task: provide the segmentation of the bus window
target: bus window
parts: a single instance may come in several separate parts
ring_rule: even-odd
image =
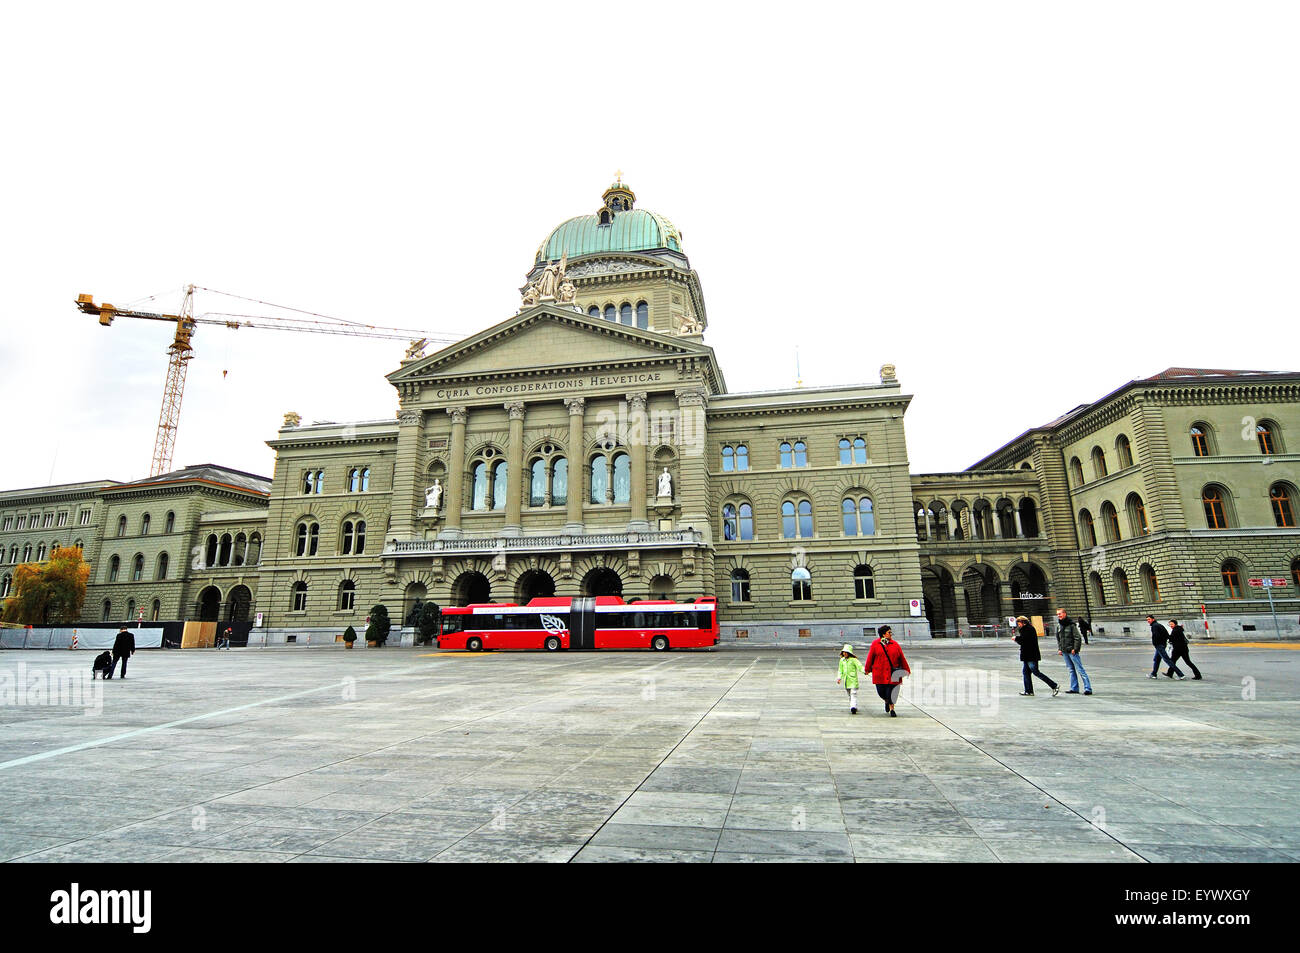
[[[463,631],[463,623],[466,616],[459,614],[444,614],[441,619],[442,623],[442,632],[445,634],[454,634]]]

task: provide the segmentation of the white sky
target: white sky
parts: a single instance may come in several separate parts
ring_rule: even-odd
[[[79,291],[119,305],[162,292],[152,308],[171,312],[188,282],[358,321],[469,333],[509,317],[538,244],[559,221],[594,209],[617,168],[646,207],[672,218],[701,277],[711,320],[708,336],[733,391],[792,385],[797,342],[805,385],[877,381],[881,363],[896,362],[905,392],[916,395],[906,420],[913,473],[961,469],[1033,425],[1170,365],[1297,371],[1300,238],[1300,7],[1291,3],[1039,3],[483,4],[64,3],[7,9],[0,35],[0,75],[5,93],[0,262],[5,277],[0,359],[0,404],[4,410],[1,488],[147,475],[164,381],[169,328],[126,319],[105,330],[73,307]],[[398,366],[402,344],[205,327],[197,334],[173,465],[215,462],[270,475],[274,456],[265,445],[290,409],[309,421],[392,417],[397,397],[382,375]],[[226,300],[199,298],[198,310],[225,310]]]

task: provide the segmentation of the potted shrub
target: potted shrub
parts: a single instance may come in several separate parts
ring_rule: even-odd
[[[387,639],[392,626],[387,609],[382,605],[377,605],[372,608],[370,615],[370,620],[366,633],[367,644],[376,647],[382,647]]]
[[[350,624],[346,629],[342,636],[346,649],[350,650],[353,649],[353,645],[357,638],[357,634],[354,628]]]

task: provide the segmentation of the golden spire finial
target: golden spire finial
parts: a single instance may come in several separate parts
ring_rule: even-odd
[[[617,184],[622,184],[622,169],[616,171],[616,180]]]

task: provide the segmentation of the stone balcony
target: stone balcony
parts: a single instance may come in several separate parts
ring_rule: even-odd
[[[618,549],[673,549],[705,547],[705,540],[701,531],[685,530],[634,532],[599,532],[579,534],[562,533],[528,536],[482,536],[419,540],[389,540],[381,555],[388,558],[488,554],[558,553]]]

